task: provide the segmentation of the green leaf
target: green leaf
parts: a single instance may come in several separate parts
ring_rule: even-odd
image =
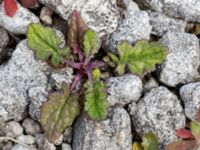
[[[139,142],[134,142],[133,146],[133,150],[143,150],[143,149],[141,145],[142,144],[137,143]]]
[[[66,128],[72,125],[73,122],[80,112],[80,107],[78,101],[80,95],[75,93],[76,94],[71,94],[70,91],[69,86],[65,83],[63,83],[62,86],[62,91],[59,92],[55,92],[49,95],[49,100],[42,106],[41,121],[40,121],[44,131],[49,141],[52,142],[60,136],[65,129]]]
[[[159,142],[157,137],[154,133],[150,132],[148,133],[146,133],[143,138],[142,146],[144,147],[144,150],[159,150]]]
[[[27,33],[28,39],[28,46],[35,51],[35,52],[37,59],[44,60],[46,60],[50,58],[51,56],[51,63],[55,66],[60,65],[58,64],[63,63],[64,58],[68,56],[69,52],[69,49],[65,47],[64,48],[60,48],[61,43],[61,38],[57,36],[55,32],[52,28],[46,27],[40,24],[30,24],[28,28],[28,35]]]
[[[95,78],[95,80],[93,81],[87,81],[84,86],[86,90],[85,93],[85,100],[86,98],[85,107],[85,112],[86,110],[91,118],[92,119],[98,121],[105,119],[107,115],[108,110],[108,106],[107,95],[104,90],[105,90],[105,84],[99,79]]]
[[[166,150],[192,150],[196,148],[197,146],[195,141],[194,140],[190,140],[188,141],[178,141],[171,143],[170,144],[166,146]]]
[[[192,121],[191,123],[191,127],[192,133],[194,136],[198,144],[200,144],[200,123],[196,121]]]
[[[146,72],[154,70],[156,64],[161,64],[165,59],[168,52],[168,48],[162,44],[158,42],[150,42],[143,40],[139,41],[138,41],[134,47],[131,44],[126,41],[125,41],[118,45],[119,60],[117,64],[120,67],[117,67],[118,74],[123,74],[125,71],[126,66],[128,66],[128,68],[132,73],[137,74],[142,74]],[[116,61],[116,59],[112,59],[113,55],[111,58],[115,63]]]
[[[84,38],[84,53],[86,57],[93,57],[93,55],[97,53],[100,47],[101,41],[100,43],[100,38],[98,36],[96,32],[90,29],[85,33]]]

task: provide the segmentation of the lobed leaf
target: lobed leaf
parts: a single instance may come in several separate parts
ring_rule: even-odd
[[[100,47],[101,42],[99,37],[98,36],[96,32],[90,29],[84,34],[84,44],[83,42],[84,46],[84,53],[86,57],[93,57],[95,53],[96,54],[97,53]]]
[[[170,144],[166,146],[166,150],[195,150],[195,149],[197,146],[194,140],[190,140],[188,141],[177,141]]]
[[[192,121],[191,123],[191,127],[192,133],[194,136],[198,144],[200,144],[200,123],[199,123],[196,121]]]
[[[165,60],[168,50],[168,48],[162,44],[158,42],[150,42],[143,40],[139,41],[138,41],[134,47],[131,44],[126,41],[125,41],[118,45],[119,60],[117,69],[115,70],[119,73],[117,74],[124,74],[125,71],[125,67],[128,66],[128,68],[132,73],[137,74],[142,74],[146,72],[151,71],[154,69],[156,64],[160,64]],[[116,59],[113,59],[114,62],[116,62]],[[111,59],[114,58],[112,55]]]
[[[159,150],[159,142],[157,137],[154,133],[150,132],[148,133],[146,133],[143,138],[142,147],[143,145],[144,150]]]
[[[90,81],[90,80],[86,82],[84,86],[86,90],[85,93],[85,100],[86,98],[85,107],[85,112],[86,110],[91,118],[92,119],[98,121],[105,119],[107,115],[108,110],[108,106],[107,95],[104,90],[105,90],[105,84],[99,79],[95,78],[94,81]],[[98,72],[96,72],[92,74],[94,74],[97,76],[95,77],[99,76]]]
[[[80,107],[78,101],[80,95],[78,94],[71,94],[70,91],[69,86],[65,83],[63,83],[62,86],[62,91],[60,92],[55,92],[49,95],[49,100],[42,106],[41,121],[40,121],[42,126],[49,141],[52,142],[60,136],[64,130],[66,128],[70,126],[78,115],[79,115],[80,111]]]
[[[60,48],[61,42],[61,38],[57,36],[53,29],[48,27],[44,27],[43,25],[39,24],[30,24],[28,30],[28,46],[35,51],[37,59],[44,60],[46,60],[50,58],[51,56],[51,63],[55,66],[60,65],[58,64],[63,63],[65,57],[67,57],[69,53],[69,49],[65,47],[64,48]]]

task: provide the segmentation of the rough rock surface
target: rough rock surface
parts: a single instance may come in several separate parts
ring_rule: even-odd
[[[35,138],[33,136],[29,135],[20,135],[17,139],[19,142],[30,145],[30,144],[34,144],[35,142]]]
[[[26,134],[31,135],[35,135],[41,132],[41,128],[39,124],[33,120],[29,118],[27,118],[23,121],[22,125],[24,129]]]
[[[186,33],[170,32],[169,32],[165,34],[161,40],[162,43],[169,47],[169,53],[164,63],[161,67],[160,78],[161,81],[169,86],[173,87],[179,84],[183,84],[185,83],[192,82],[194,79],[198,74],[199,60],[200,54],[199,46],[199,42],[198,38],[194,35]]]
[[[11,119],[20,120],[23,118],[25,110],[26,110],[28,104],[27,95],[28,90],[32,87],[46,87],[47,82],[47,78],[45,74],[41,70],[41,63],[35,60],[34,56],[33,51],[28,48],[27,45],[27,41],[25,40],[21,42],[20,42],[17,47],[8,63],[0,66],[0,121],[6,121]]]
[[[182,100],[183,100],[185,108],[184,107],[185,114],[189,119],[194,120],[195,120],[196,116],[196,114],[197,112],[200,107],[200,82],[195,82],[197,83],[192,83],[182,86],[180,90],[180,95]]]
[[[147,81],[144,83],[143,91],[144,93],[149,92],[154,88],[160,87],[159,86],[159,84],[153,77],[151,78]]]
[[[147,8],[149,8],[157,12],[162,12],[167,15],[176,18],[180,18],[187,21],[196,22],[200,22],[200,8],[199,10],[200,5],[200,1],[198,0],[136,0],[138,4],[139,4]]]
[[[94,30],[98,32],[101,37],[107,34],[111,33],[116,30],[118,23],[119,18],[120,20],[120,15],[116,4],[116,0],[89,0],[75,0],[77,1],[69,0],[40,0],[40,2],[51,8],[57,12],[63,19],[68,20],[73,10],[75,10],[75,9],[80,12],[84,20],[88,25],[90,27]]]
[[[15,138],[23,134],[23,129],[19,123],[14,121],[10,121],[12,122],[8,122],[6,127],[5,127],[4,131],[7,137]]]
[[[182,20],[171,18],[163,14],[155,12],[149,11],[148,11],[150,19],[150,23],[152,27],[152,34],[159,36],[163,36],[166,32],[171,31],[180,32],[184,32],[187,24],[187,22]]]
[[[27,28],[29,24],[34,22],[35,23],[39,22],[39,20],[37,16],[36,16],[31,12],[27,9],[23,7],[19,4],[18,5],[18,9],[15,15],[12,17],[7,16],[4,9],[4,3],[0,4],[0,26],[2,26],[10,32],[16,34],[26,34]]]
[[[129,112],[131,116],[132,120],[132,122],[138,134],[141,136],[145,133],[150,131],[156,133],[159,138],[162,145],[168,144],[168,143],[173,141],[177,138],[175,134],[175,130],[181,128],[185,127],[185,118],[180,102],[177,97],[166,88],[164,87],[159,87],[153,89],[148,93],[136,104],[134,103],[129,105]]]
[[[132,148],[132,143],[131,126],[130,119],[128,113],[122,108],[117,108],[113,110],[109,117],[110,118],[100,122],[96,122],[83,117],[79,117],[75,124],[74,129],[73,142],[72,149],[75,150],[80,150],[84,149],[91,150],[131,150]]]
[[[13,146],[11,150],[38,150],[36,148],[32,146],[27,146],[29,147],[25,146],[19,144],[16,144],[14,147]]]
[[[123,75],[125,76],[117,77],[110,77],[107,81],[107,88],[109,95],[108,99],[110,106],[119,105],[123,106],[130,103],[138,101],[142,93],[143,88],[142,87],[142,82],[140,78],[134,75]]]
[[[126,40],[133,44],[138,40],[145,39],[149,40],[150,38],[151,30],[152,28],[149,22],[149,18],[148,13],[147,13],[144,11],[127,11],[125,12],[124,13],[124,18],[119,24],[119,26],[116,31],[112,33],[112,34],[109,38],[108,42],[106,44],[109,49],[110,50],[114,52],[116,51],[117,44],[118,44],[123,41]]]
[[[62,150],[72,150],[71,145],[63,143],[62,146]]]
[[[53,145],[55,144],[49,143],[44,134],[37,134],[35,138],[36,142],[38,146],[38,149],[41,150],[56,150],[56,147]]]
[[[6,30],[0,26],[0,36],[1,34],[0,39],[0,48],[3,48],[8,44],[9,40],[9,36]]]

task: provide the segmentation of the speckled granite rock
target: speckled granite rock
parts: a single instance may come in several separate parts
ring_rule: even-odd
[[[0,36],[1,34],[0,39],[0,48],[3,48],[8,44],[9,40],[9,36],[6,30],[0,26]]]
[[[27,46],[27,42],[26,40],[19,43],[16,49],[13,53],[11,58],[8,63],[0,66],[0,121],[6,121],[12,119],[17,120],[21,120],[23,117],[26,110],[28,103],[28,101],[27,96],[28,98],[27,91],[32,87],[45,87],[47,83],[47,78],[44,72],[41,71],[41,66],[42,66],[41,62],[36,61],[34,57],[33,51],[28,48]]]
[[[109,119],[100,122],[96,122],[85,118],[83,116],[78,118],[74,126],[73,142],[72,147],[73,150],[125,150],[132,150],[132,141],[131,128],[130,119],[128,113],[122,108],[115,108],[110,114]]]
[[[159,75],[161,81],[169,86],[173,87],[179,84],[184,84],[190,82],[192,82],[194,79],[198,74],[199,60],[200,54],[199,46],[199,42],[198,38],[194,35],[186,33],[170,32],[169,32],[165,34],[161,40],[162,43],[169,47],[169,53],[166,59],[166,60],[161,67],[160,76]]]
[[[138,101],[142,93],[143,88],[142,87],[142,82],[140,78],[134,75],[123,75],[125,76],[117,77],[110,77],[107,81],[107,89],[109,94],[108,99],[110,106],[119,105],[123,106],[130,103]]]
[[[200,1],[198,0],[135,0],[137,3],[146,8],[148,8],[157,12],[162,12],[165,14],[174,18],[180,18],[187,21],[194,22],[200,22],[200,8],[199,10],[200,5]]]
[[[163,14],[155,12],[149,11],[148,12],[150,19],[150,23],[152,27],[152,34],[159,36],[163,36],[166,32],[171,31],[180,32],[184,32],[187,24],[187,22],[182,20],[171,18]]]
[[[180,90],[180,95],[182,100],[183,100],[185,108],[184,107],[185,114],[189,119],[194,120],[195,120],[196,116],[196,114],[198,110],[200,107],[200,82],[195,82],[197,83],[192,83],[182,86]]]
[[[131,116],[132,120],[132,122],[137,132],[140,136],[147,132],[154,132],[158,136],[161,143],[161,145],[165,145],[177,139],[175,132],[175,130],[181,128],[185,127],[185,116],[184,116],[182,107],[180,104],[180,102],[177,97],[166,88],[164,87],[160,87],[152,89],[149,93],[148,93],[136,104],[134,103],[129,105],[129,112]]]
[[[116,30],[118,23],[119,18],[120,20],[120,15],[116,4],[116,0],[109,1],[107,0],[75,0],[77,1],[69,0],[38,0],[42,3],[56,11],[63,19],[68,20],[73,10],[75,10],[75,9],[81,13],[81,15],[86,23],[94,30],[98,32],[101,37],[107,34],[109,34]]]
[[[116,51],[117,44],[125,40],[127,40],[131,43],[133,44],[138,40],[145,39],[149,40],[152,27],[151,26],[149,22],[149,18],[148,14],[144,11],[126,11],[124,14],[124,18],[119,24],[119,26],[116,31],[112,33],[112,34],[108,39],[108,41],[106,41],[106,46],[107,44],[108,49],[114,52]]]
[[[33,22],[35,23],[39,22],[39,20],[37,16],[36,16],[31,12],[27,9],[23,7],[19,4],[18,5],[18,9],[15,15],[12,17],[7,16],[5,13],[4,6],[3,8],[4,3],[0,4],[0,26],[2,26],[10,32],[16,34],[26,34],[27,28],[29,24]]]

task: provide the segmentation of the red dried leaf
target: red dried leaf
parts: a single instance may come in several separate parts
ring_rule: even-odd
[[[183,128],[176,130],[176,135],[181,138],[184,139],[194,139],[194,137],[191,131],[190,131],[186,129]]]
[[[22,5],[27,8],[32,8],[36,6],[37,4],[37,0],[21,0]]]
[[[18,10],[18,6],[16,0],[4,0],[4,8],[7,16],[13,17],[17,11]]]
[[[180,141],[174,142],[168,145],[167,144],[166,150],[192,150],[197,147],[197,145],[195,141],[193,140],[189,140],[191,141]]]
[[[197,121],[200,122],[200,106],[197,111],[196,118]]]
[[[68,33],[68,44],[72,49],[73,47],[74,53],[78,53],[83,46],[82,44],[83,42],[83,37],[85,33],[88,29],[87,25],[84,22],[78,11],[74,10],[71,16],[70,25],[70,27]]]

